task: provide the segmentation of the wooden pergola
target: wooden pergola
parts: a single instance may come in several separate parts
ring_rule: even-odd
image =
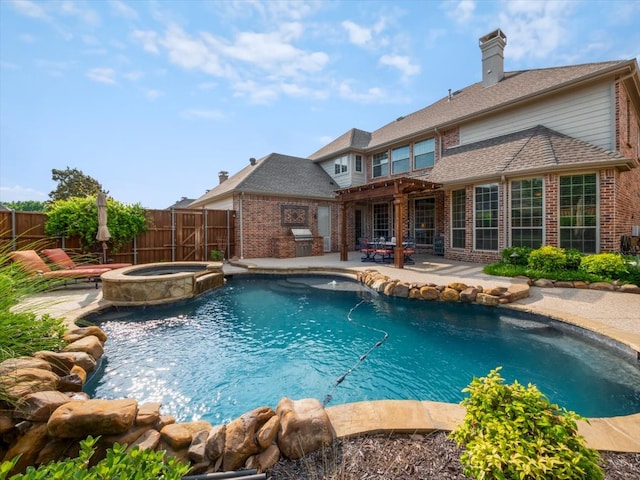
[[[394,267],[399,268],[404,268],[403,236],[403,219],[409,193],[433,191],[441,185],[420,179],[405,177],[399,177],[341,189],[336,191],[337,198],[340,202],[341,234],[340,247],[340,261],[348,261],[347,220],[347,205],[354,202],[369,201],[385,198],[393,198],[395,221],[395,228],[396,244],[394,254]]]

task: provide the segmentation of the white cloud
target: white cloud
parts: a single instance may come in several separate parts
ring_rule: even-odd
[[[509,57],[518,60],[524,57],[543,58],[547,57],[566,42],[569,37],[569,29],[565,26],[570,22],[575,2],[554,0],[534,2],[524,1],[512,1],[505,4],[506,10],[498,15],[498,24],[508,26],[509,36]]]
[[[22,14],[28,16],[35,18],[44,19],[49,19],[49,16],[41,6],[34,2],[27,0],[12,0],[12,4],[17,11]]]
[[[247,32],[240,32],[231,41],[209,33],[191,35],[176,25],[170,25],[162,36],[150,31],[138,31],[134,33],[134,38],[141,42],[145,50],[155,53],[165,51],[171,63],[187,70],[198,70],[213,76],[227,79],[237,83],[234,87],[239,96],[247,96],[260,104],[292,89],[285,89],[272,85],[267,86],[263,85],[266,78],[270,83],[278,79],[285,83],[289,80],[297,80],[289,83],[299,84],[300,79],[311,78],[323,70],[329,61],[329,56],[324,52],[303,50],[295,46],[294,42],[302,37],[304,30],[301,24],[294,22],[280,24],[276,30],[265,33]],[[254,79],[260,78],[260,87]]]
[[[142,44],[144,50],[151,53],[157,54],[159,53],[158,36],[156,32],[150,31],[143,31],[137,30],[132,33],[132,38]]]
[[[131,7],[120,0],[110,0],[111,7],[115,14],[121,17],[128,19],[137,19],[138,15],[137,11]]]
[[[150,100],[153,101],[160,97],[165,95],[166,94],[162,91],[154,89],[148,89],[144,90],[145,97]]]
[[[49,195],[35,189],[19,185],[15,185],[10,187],[6,186],[0,186],[0,198],[2,202],[29,201],[29,200],[40,201],[48,200],[48,196]]]
[[[95,68],[87,72],[86,76],[92,80],[100,83],[111,84],[115,84],[117,83],[115,79],[116,73],[114,69],[108,68]]]
[[[351,21],[343,21],[342,24],[343,27],[347,32],[349,36],[349,41],[354,44],[360,46],[365,46],[371,43],[373,37],[370,28],[362,27]]]
[[[380,64],[397,68],[402,72],[404,76],[409,76],[418,74],[420,71],[420,66],[411,63],[410,59],[406,56],[394,55],[383,55],[379,61]]]
[[[343,98],[361,103],[374,103],[384,99],[386,95],[382,89],[378,87],[373,87],[363,91],[354,91],[351,86],[352,82],[344,81],[338,87],[338,94]]]
[[[453,6],[453,8],[449,11],[447,15],[456,22],[460,24],[468,24],[473,20],[476,6],[475,0],[461,0],[457,2],[449,2],[445,4],[445,7]]]
[[[77,4],[71,1],[62,1],[62,3],[54,4],[59,6],[61,12],[65,15],[73,16],[78,18],[82,21],[90,25],[98,25],[100,22],[100,18],[97,12],[89,8],[78,8]]]
[[[218,110],[196,109],[188,109],[181,112],[181,117],[188,119],[220,120],[224,118],[224,113]]]

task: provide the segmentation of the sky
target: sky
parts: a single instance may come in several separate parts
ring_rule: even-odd
[[[506,34],[505,71],[509,71],[615,60],[640,59],[640,0],[498,1],[460,0],[432,1],[316,1],[0,0],[0,202],[27,200],[45,201],[57,185],[52,179],[52,169],[76,168],[95,179],[117,201],[153,209],[167,208],[184,197],[197,198],[219,183],[218,172],[237,173],[254,157],[259,159],[273,152],[305,158],[352,128],[372,131],[445,97],[449,89],[458,90],[481,80],[480,37],[499,28]]]

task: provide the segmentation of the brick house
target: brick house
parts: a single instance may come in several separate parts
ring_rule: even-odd
[[[511,72],[504,72],[503,59],[507,38],[500,29],[480,38],[482,81],[455,92],[425,108],[395,120],[372,132],[352,129],[308,157],[291,164],[309,174],[313,165],[335,184],[330,192],[323,189],[322,198],[301,195],[298,200],[309,210],[309,225],[318,237],[328,233],[324,251],[339,251],[345,261],[348,251],[356,248],[358,237],[413,237],[420,251],[443,253],[447,258],[478,262],[496,261],[503,247],[555,245],[588,253],[619,250],[621,235],[631,235],[633,226],[640,225],[640,78],[636,59]],[[301,176],[288,169],[285,177],[278,179],[291,195],[278,189],[269,201],[286,202],[317,187],[309,183],[300,189]],[[269,225],[260,222],[263,237],[282,236],[282,214]],[[329,229],[318,232],[315,215],[318,204],[330,211]],[[220,188],[224,183],[191,205],[207,206],[206,197]],[[395,255],[396,266],[402,267],[402,255]],[[269,212],[280,211],[275,205]]]

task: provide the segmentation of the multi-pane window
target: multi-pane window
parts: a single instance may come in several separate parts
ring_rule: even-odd
[[[410,171],[410,149],[409,144],[392,150],[392,173],[394,174],[406,172]]]
[[[583,253],[596,253],[597,243],[597,204],[598,194],[597,175],[593,174],[560,176],[559,200],[560,242],[560,247],[568,249],[573,248],[577,249]]]
[[[372,177],[379,177],[388,175],[388,152],[386,151],[373,155],[373,166]]]
[[[347,155],[334,159],[334,173],[337,175],[341,174],[349,172],[348,171],[348,163],[349,159]]]
[[[451,244],[452,248],[465,248],[466,228],[466,191],[462,188],[461,190],[452,191],[451,202]]]
[[[389,212],[389,205],[390,204],[386,203],[373,204],[373,238],[376,239],[382,237],[389,238],[389,232],[390,219]]]
[[[511,246],[525,246],[533,248],[539,248],[543,243],[543,230],[544,222],[543,199],[543,182],[542,178],[534,178],[534,179],[514,181],[511,184]]]
[[[414,203],[414,227],[415,243],[422,245],[432,245],[435,232],[435,198],[428,198],[426,199],[416,199]]]
[[[435,142],[433,138],[431,138],[414,144],[414,168],[419,169],[433,166],[435,157]]]
[[[475,249],[480,250],[498,250],[498,184],[488,184],[475,187],[475,228],[474,232],[475,238]]]
[[[355,171],[358,172],[362,172],[362,156],[360,155],[356,155],[355,158]]]

